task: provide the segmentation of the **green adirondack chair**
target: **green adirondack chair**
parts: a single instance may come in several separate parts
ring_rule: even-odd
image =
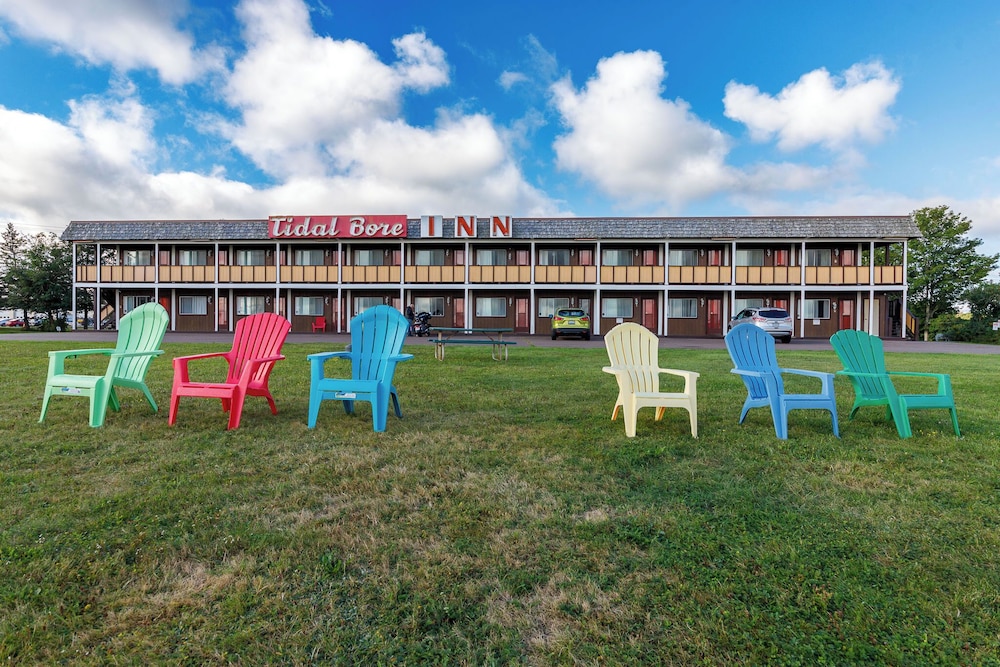
[[[108,406],[117,412],[121,408],[116,388],[129,388],[141,390],[155,413],[159,409],[144,379],[149,365],[154,358],[164,352],[160,348],[170,317],[162,306],[152,301],[133,309],[120,320],[116,348],[109,348],[50,351],[48,373],[39,423],[45,420],[50,398],[54,395],[88,397],[90,401],[90,427],[103,426]],[[66,360],[89,355],[104,355],[110,358],[105,375],[95,376],[66,373]]]
[[[960,435],[955,404],[949,375],[934,373],[887,371],[885,364],[882,339],[864,332],[852,330],[842,330],[831,336],[831,344],[844,366],[837,374],[849,377],[854,387],[855,399],[848,419],[853,419],[858,410],[865,406],[886,406],[886,418],[893,420],[901,439],[913,436],[908,411],[919,409],[949,409],[955,434]],[[937,392],[932,394],[899,394],[893,382],[892,377],[910,377],[934,379],[937,383]]]

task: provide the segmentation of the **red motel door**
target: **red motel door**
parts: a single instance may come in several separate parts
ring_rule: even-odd
[[[709,335],[722,335],[722,319],[721,315],[722,307],[722,300],[719,298],[709,298],[706,303],[707,305],[707,328],[706,333]]]
[[[642,325],[651,331],[656,332],[658,331],[656,306],[656,298],[642,298]]]

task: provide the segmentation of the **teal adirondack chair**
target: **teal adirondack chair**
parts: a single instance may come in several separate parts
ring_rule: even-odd
[[[350,350],[307,355],[311,367],[311,377],[308,428],[315,428],[321,403],[325,400],[341,400],[346,413],[353,414],[355,401],[365,401],[371,403],[374,432],[385,431],[390,398],[397,417],[402,417],[396,389],[393,385],[395,367],[400,362],[412,359],[414,355],[400,353],[410,325],[408,320],[396,309],[386,305],[380,305],[365,310],[350,321],[351,339]],[[325,378],[325,363],[334,357],[351,361],[351,379]]]
[[[116,348],[111,348],[50,351],[48,372],[39,422],[45,421],[50,399],[54,395],[88,397],[90,401],[90,427],[99,427],[103,425],[109,404],[116,413],[121,408],[116,388],[132,388],[142,391],[153,411],[159,410],[144,378],[151,361],[163,352],[160,348],[169,320],[166,310],[154,301],[134,308],[120,320]],[[66,373],[66,360],[89,355],[102,355],[110,357],[105,375],[95,376]]]
[[[776,356],[774,337],[753,324],[745,323],[734,327],[725,337],[726,347],[735,366],[731,372],[740,376],[744,382],[748,392],[739,420],[742,425],[749,410],[756,407],[769,407],[778,439],[788,439],[788,412],[798,409],[821,409],[831,412],[833,432],[839,438],[838,418],[834,390],[834,375],[829,373],[779,367]],[[782,374],[791,374],[816,378],[821,381],[821,392],[814,394],[789,394],[785,392]]]
[[[854,387],[855,399],[848,419],[853,419],[860,407],[886,405],[886,419],[892,418],[901,439],[913,436],[909,418],[909,410],[922,409],[949,409],[955,434],[960,436],[957,414],[949,375],[936,373],[888,371],[885,365],[883,343],[880,338],[861,331],[843,330],[834,334],[829,341],[845,368],[836,374],[849,377]],[[910,377],[936,379],[937,391],[932,394],[899,394],[893,382],[892,377]]]

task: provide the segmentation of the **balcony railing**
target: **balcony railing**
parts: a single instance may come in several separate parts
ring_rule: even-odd
[[[350,266],[342,266],[342,283],[396,283],[400,282],[401,274],[401,267],[397,266]]]
[[[805,271],[805,283],[812,285],[818,284],[827,285],[848,285],[869,284],[870,280],[869,266],[806,266]]]
[[[185,265],[181,266],[171,265],[169,266],[160,266],[160,282],[178,282],[207,283],[214,282],[215,276],[215,265]]]
[[[248,283],[272,283],[276,281],[277,275],[277,267],[273,266],[241,266],[219,265],[219,281],[224,283],[229,282],[237,283],[241,282]]]
[[[535,283],[571,283],[575,284],[596,283],[597,273],[597,266],[537,266],[535,270]]]
[[[504,265],[474,265],[469,267],[469,283],[530,283],[531,277],[531,267],[524,265],[514,265],[510,266]]]
[[[665,267],[661,266],[601,266],[601,283],[616,284],[664,284]]]
[[[280,266],[280,278],[282,283],[334,283],[338,282],[339,272],[339,266],[315,265],[307,266]]]
[[[904,282],[904,274],[902,266],[874,266],[874,283],[880,285],[902,285]]]
[[[728,266],[670,266],[668,272],[670,284],[727,284],[731,282],[732,268]]]
[[[736,284],[773,285],[799,284],[801,280],[801,267],[795,266],[736,266]]]
[[[141,282],[147,282],[152,283],[156,281],[156,266],[100,266],[101,282],[122,282],[126,283]]]
[[[405,281],[409,283],[465,283],[465,266],[443,265],[420,266],[407,266],[404,271]]]

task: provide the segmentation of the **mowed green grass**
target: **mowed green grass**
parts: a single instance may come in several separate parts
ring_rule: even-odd
[[[889,354],[891,368],[951,373],[964,435],[956,439],[944,410],[913,413],[914,439],[900,440],[880,409],[869,408],[853,421],[846,420],[853,396],[849,381],[837,379],[842,438],[833,437],[826,412],[792,412],[789,441],[776,440],[768,411],[754,409],[743,426],[736,423],[745,393],[724,351],[661,350],[661,365],[699,371],[700,438],[691,439],[685,411],[672,410],[657,424],[650,409],[640,413],[637,438],[626,439],[622,421],[609,421],[616,390],[604,349],[516,346],[506,363],[493,362],[484,347],[450,348],[443,363],[423,340],[406,346],[417,358],[399,366],[396,378],[405,418],[390,415],[386,432],[373,434],[368,404],[347,417],[338,402],[325,402],[316,430],[307,429],[308,355],[323,345],[287,345],[271,382],[281,412],[273,417],[262,399],[249,398],[240,430],[227,433],[218,401],[183,399],[176,427],[166,425],[173,356],[220,350],[218,345],[168,344],[147,377],[161,410],[153,415],[138,392],[123,391],[123,409],[98,430],[87,427],[87,400],[55,397],[45,424],[37,424],[49,350],[58,343],[0,341],[0,632],[0,660],[12,664],[679,664],[1000,664],[1000,398],[998,356]],[[833,353],[777,349],[783,366],[832,371],[840,367]],[[104,372],[79,360],[80,371]]]

